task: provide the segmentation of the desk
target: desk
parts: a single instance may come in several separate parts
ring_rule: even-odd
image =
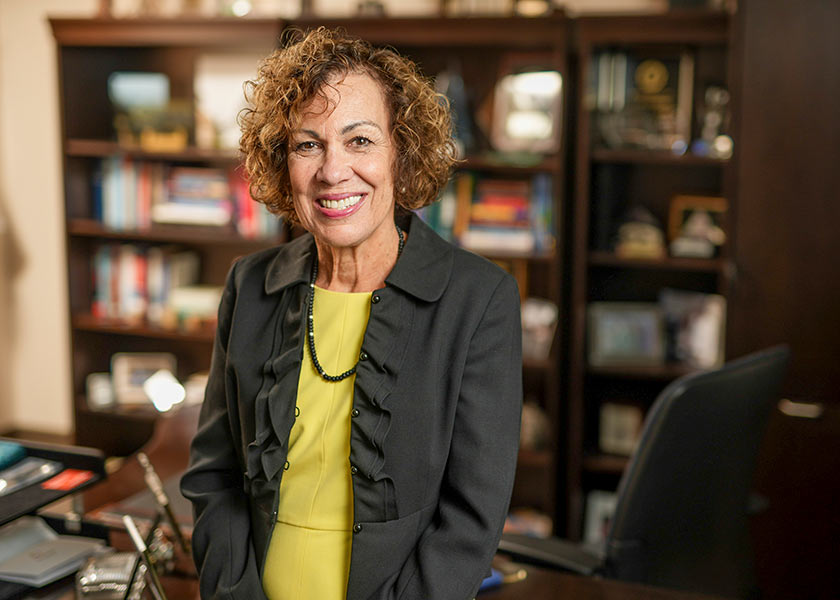
[[[524,580],[504,585],[498,589],[484,593],[478,596],[477,600],[657,600],[712,600],[716,597],[695,593],[672,590],[597,578],[585,577],[527,566],[528,575]]]
[[[674,600],[714,600],[715,597],[694,593],[669,590],[615,581],[591,578],[545,570],[527,566],[528,577],[522,581],[507,584],[495,590],[478,595],[477,600]],[[198,599],[197,581],[184,579],[163,578],[169,600],[189,600]],[[76,600],[70,581],[65,581],[47,589],[41,590],[21,600]]]
[[[524,580],[506,585],[478,596],[478,600],[711,600],[711,596],[578,576],[528,566],[528,575]],[[192,438],[197,424],[198,408],[187,407],[174,414],[161,418],[149,443],[144,447],[162,479],[166,480],[183,470],[187,462],[188,446],[185,442]],[[86,493],[85,504],[89,509],[130,495],[145,488],[142,471],[136,460],[128,460],[118,472],[109,476],[108,481]],[[192,600],[198,598],[198,582],[193,578],[164,577],[163,582],[170,600]],[[30,599],[74,600],[72,589],[62,595],[60,589],[51,595],[32,595]],[[131,548],[126,535],[115,530],[112,534],[112,544],[123,549]]]

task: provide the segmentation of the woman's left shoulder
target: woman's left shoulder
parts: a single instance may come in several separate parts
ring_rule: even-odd
[[[493,290],[503,283],[515,285],[515,278],[497,264],[486,258],[459,247],[455,247],[453,255],[452,278],[469,282],[472,286],[479,285]]]

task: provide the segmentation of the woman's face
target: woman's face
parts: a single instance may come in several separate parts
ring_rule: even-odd
[[[350,73],[345,76],[337,76],[322,90],[330,102],[317,96],[302,106],[299,128],[291,133],[288,163],[294,206],[302,226],[313,234],[318,242],[335,248],[368,247],[374,251],[386,245],[394,237],[394,186],[392,170],[395,156],[395,149],[390,133],[390,120],[383,93],[379,84],[367,74]]]

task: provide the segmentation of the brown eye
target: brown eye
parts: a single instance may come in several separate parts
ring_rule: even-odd
[[[300,143],[295,146],[295,151],[299,153],[310,153],[318,149],[318,145],[315,141],[305,141]]]

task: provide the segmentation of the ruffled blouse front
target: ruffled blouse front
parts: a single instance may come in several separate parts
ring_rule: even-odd
[[[296,418],[290,433],[287,459],[280,489],[277,516],[267,554],[262,585],[270,600],[316,598],[327,600],[345,598],[349,571],[353,518],[353,494],[350,455],[350,425],[355,375],[338,382],[325,382],[314,369],[307,344],[303,343],[304,351],[297,391],[295,410]],[[330,374],[341,373],[352,367],[358,359],[370,312],[370,293],[338,293],[315,288],[314,321],[316,348],[321,366]]]

